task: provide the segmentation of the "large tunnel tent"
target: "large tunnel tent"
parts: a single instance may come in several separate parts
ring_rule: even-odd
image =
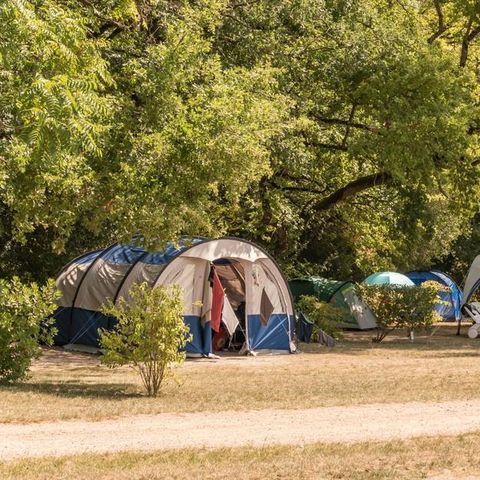
[[[342,327],[361,330],[375,328],[376,324],[375,317],[369,308],[360,300],[355,291],[355,286],[353,282],[349,281],[339,281],[317,277],[296,278],[289,282],[290,287],[295,301],[299,300],[301,296],[308,295],[314,296],[323,302],[330,303],[335,306],[346,309],[349,313]]]
[[[57,345],[74,344],[98,346],[98,328],[112,329],[116,319],[107,317],[99,311],[107,299],[117,300],[122,297],[128,300],[129,289],[134,284],[145,282],[153,288],[162,285],[180,285],[184,295],[184,320],[189,326],[193,338],[186,348],[188,354],[195,355],[207,355],[212,353],[212,327],[211,316],[214,302],[219,301],[212,291],[212,275],[219,279],[223,307],[222,325],[232,336],[239,333],[244,342],[244,350],[251,351],[277,350],[290,352],[293,348],[293,304],[287,282],[275,261],[261,248],[249,242],[235,238],[223,238],[216,240],[195,239],[177,244],[168,244],[164,251],[151,253],[133,245],[115,244],[103,250],[88,253],[74,260],[64,267],[57,277],[56,284],[62,294],[55,316],[58,333],[55,341]]]
[[[449,291],[441,292],[439,293],[442,303],[437,304],[435,308],[444,321],[458,321],[461,317],[462,292],[454,280],[444,273],[437,271],[412,271],[405,274],[418,286],[427,281],[435,281],[446,287],[448,287]]]

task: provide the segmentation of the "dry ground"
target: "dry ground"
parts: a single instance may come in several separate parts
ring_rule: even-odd
[[[452,402],[458,407],[465,400],[462,409],[444,413],[445,418],[460,419],[465,415],[476,416],[480,399],[478,380],[480,376],[480,342],[454,336],[454,327],[442,326],[434,336],[419,337],[412,345],[403,335],[392,336],[379,346],[369,342],[369,333],[350,333],[337,348],[330,350],[313,345],[304,347],[305,352],[299,355],[247,358],[224,358],[218,361],[191,361],[177,369],[178,384],[170,382],[159,399],[144,398],[136,375],[126,369],[110,370],[100,365],[97,357],[68,353],[58,349],[46,349],[44,356],[35,363],[30,380],[16,387],[0,387],[0,421],[4,428],[30,428],[14,424],[49,421],[113,419],[138,414],[205,412],[215,416],[216,412],[258,410],[261,416],[269,409],[314,409],[322,407],[356,406],[368,409],[370,403],[389,403],[385,407],[395,419],[395,402]],[[480,480],[480,432],[467,434],[416,438],[405,440],[350,443],[318,443],[300,446],[273,446],[208,449],[185,449],[145,453],[127,452],[15,460],[0,464],[0,479],[36,480],[72,478],[84,480],[189,478],[194,479],[221,479],[233,475],[237,480],[273,478],[282,479],[381,479]],[[373,426],[383,420],[373,415]],[[424,415],[423,424],[429,426],[428,415]],[[309,426],[308,418],[300,422]]]
[[[31,459],[0,464],[0,479],[5,480],[61,480],[68,478],[79,480],[148,480],[165,479],[222,480],[226,478],[241,480],[287,479],[292,480],[313,479],[384,480],[415,480],[419,479],[438,480],[480,480],[480,458],[478,448],[480,441],[480,432],[459,436],[424,438],[391,442],[373,442],[350,444],[316,444],[299,447],[285,446],[257,448],[233,448],[212,450],[194,449],[148,453],[133,452],[101,455],[88,454],[74,457]]]
[[[170,382],[159,399],[141,397],[141,388],[136,375],[128,369],[111,370],[99,364],[99,359],[88,355],[68,353],[58,349],[46,349],[44,356],[35,363],[30,381],[13,387],[0,387],[0,423],[19,422],[23,423],[73,419],[99,420],[127,415],[209,411],[272,409],[296,409],[392,402],[467,400],[480,397],[478,382],[480,375],[480,341],[454,336],[454,326],[442,326],[434,336],[418,337],[413,344],[401,335],[387,337],[384,344],[376,345],[369,341],[371,333],[349,333],[341,344],[332,350],[314,345],[304,346],[303,354],[265,357],[230,357],[215,361],[204,360],[187,362],[176,370],[177,383]]]
[[[316,409],[235,411],[127,416],[117,419],[92,422],[82,421],[70,421],[29,424],[0,424],[0,460],[28,457],[71,455],[87,453],[110,453],[122,451],[148,451],[193,448],[262,447],[277,445],[306,445],[311,443],[356,442],[401,440],[421,436],[461,434],[480,431],[480,400],[436,402],[420,402],[360,405],[347,407],[325,407]]]

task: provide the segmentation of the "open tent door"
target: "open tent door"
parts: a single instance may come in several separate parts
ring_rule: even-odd
[[[218,348],[219,345],[223,345],[230,339],[229,346],[239,351],[245,342],[245,290],[244,267],[240,261],[233,259],[222,258],[213,262],[217,274],[224,291],[224,299],[221,319],[224,329],[221,330],[222,341],[218,342],[214,339],[214,346]]]

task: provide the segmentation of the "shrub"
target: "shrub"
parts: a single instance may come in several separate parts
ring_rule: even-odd
[[[35,283],[23,284],[17,276],[10,280],[0,280],[0,382],[5,383],[14,382],[25,378],[32,361],[40,355],[41,351],[39,343],[51,344],[56,330],[51,327],[54,321],[51,316],[56,308],[55,300],[58,295],[53,280],[48,281],[45,286],[40,287]]]
[[[433,324],[441,319],[435,309],[435,304],[443,303],[438,294],[446,288],[436,282],[428,281],[417,287],[386,285],[359,285],[357,290],[359,295],[375,314],[377,322],[376,336],[372,339],[380,343],[393,329],[406,328],[413,341],[413,331],[420,329],[429,330]]]
[[[128,302],[121,297],[115,305],[110,302],[101,309],[104,314],[115,317],[118,322],[112,331],[100,329],[100,342],[104,352],[101,362],[113,368],[122,365],[130,365],[139,373],[148,396],[157,396],[163,381],[171,369],[172,364],[177,364],[184,361],[186,355],[181,350],[190,339],[188,326],[183,323],[183,306],[181,290],[177,287],[166,288],[162,287],[151,288],[145,283],[131,287],[129,294],[130,298]]]
[[[312,336],[317,340],[319,331],[322,330],[326,333],[337,339],[341,337],[341,332],[339,329],[339,324],[343,323],[348,315],[348,311],[342,308],[336,307],[329,303],[323,302],[312,296],[302,296],[298,303],[298,307],[314,324]]]

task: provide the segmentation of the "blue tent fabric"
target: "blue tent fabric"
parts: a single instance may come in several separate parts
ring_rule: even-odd
[[[444,321],[452,321],[459,320],[461,317],[462,292],[456,283],[449,276],[442,272],[436,271],[413,271],[406,274],[417,286],[427,281],[435,281],[449,288],[452,292],[440,292],[439,297],[448,304],[437,304],[436,309]]]
[[[297,330],[296,332],[298,340],[305,343],[310,343],[313,332],[313,323],[304,315],[302,311],[297,310],[298,314]]]
[[[260,313],[255,315],[248,315],[248,336],[251,350],[262,349],[276,349],[289,350],[289,342],[288,335],[284,334],[289,331],[289,319],[287,314],[272,314],[269,319],[266,325],[262,324]]]

